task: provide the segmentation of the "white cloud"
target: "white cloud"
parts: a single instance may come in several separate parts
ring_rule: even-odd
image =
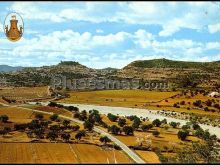
[[[200,30],[207,26],[208,26],[210,33],[214,33],[218,31],[220,25],[215,23],[219,20],[220,15],[218,6],[211,2],[177,2],[179,3],[171,2],[128,2],[130,3],[122,2],[109,2],[105,3],[101,2],[90,2],[82,3],[80,8],[75,5],[76,4],[70,2],[68,8],[67,6],[63,7],[57,3],[50,3],[51,9],[45,8],[44,3],[20,2],[14,2],[10,9],[17,11],[23,15],[26,19],[30,19],[49,20],[53,22],[62,22],[66,20],[73,20],[89,21],[94,23],[107,22],[122,22],[130,24],[145,24],[149,25],[154,24],[161,25],[164,29],[158,34],[164,37],[169,36],[177,32],[182,28],[188,28],[193,29]],[[52,11],[55,7],[59,7],[59,10]],[[206,11],[209,14],[205,14]]]
[[[208,26],[209,32],[211,33],[215,33],[219,31],[220,31],[220,23],[215,24],[209,25]]]
[[[96,29],[96,33],[102,33],[105,32],[101,29]]]
[[[209,42],[206,44],[206,48],[209,49],[220,49],[220,42]]]

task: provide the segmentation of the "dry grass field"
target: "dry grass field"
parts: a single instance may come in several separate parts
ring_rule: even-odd
[[[156,152],[146,151],[137,150],[135,151],[138,155],[142,156],[140,157],[142,158],[148,163],[161,163],[158,157],[155,153]]]
[[[0,115],[2,115],[6,114],[9,118],[10,121],[16,123],[27,123],[31,121],[34,117],[33,113],[30,111],[28,111],[18,107],[0,107]]]
[[[37,143],[30,143],[31,139],[27,135],[25,132],[13,131],[8,134],[0,136],[0,163],[115,163],[115,161],[118,163],[134,163],[122,150],[112,150],[112,148],[105,147],[101,147],[101,143],[99,140],[100,136],[95,133],[88,133],[86,137],[82,138],[79,142],[71,144],[67,143],[50,143],[50,141],[46,139],[42,139]],[[10,106],[12,107],[0,107],[0,115],[5,114],[9,116],[9,123],[0,123],[0,126],[4,127],[18,123],[26,123],[31,121],[35,116],[35,114],[20,107]],[[67,110],[54,108],[48,109],[51,107],[38,107],[38,109],[48,111],[55,109],[53,112],[56,112],[60,114],[66,115]],[[76,132],[71,133],[71,137],[75,137]],[[44,118],[46,119],[49,117],[44,115]],[[81,130],[84,127],[80,125]],[[71,125],[75,125],[75,123],[71,123]],[[74,139],[73,142],[77,142]],[[115,154],[115,159],[113,158]]]
[[[15,99],[17,101],[21,101],[30,100],[38,98],[46,98],[48,97],[47,88],[49,87],[45,86],[43,87],[15,87],[1,88],[0,91],[0,97],[4,96],[5,97],[9,99]]]
[[[193,107],[193,102],[197,100],[205,101],[209,99],[214,99],[207,96],[203,96],[202,94],[194,95],[196,96],[192,97],[181,96],[181,92],[166,92],[154,91],[134,90],[105,90],[101,91],[78,92],[70,92],[70,97],[59,100],[60,102],[71,103],[102,105],[108,106],[125,107],[145,108],[153,110],[164,110],[180,112],[190,113],[192,112],[196,114],[209,115],[219,116],[220,114],[218,111],[214,112],[206,111],[197,109],[194,105]],[[179,108],[177,108],[173,107],[173,104],[181,101],[185,101],[187,103],[184,105]],[[216,101],[217,103],[220,102],[220,98],[217,98]],[[177,96],[172,98],[172,96],[175,96],[176,94]],[[187,109],[189,106],[190,110]]]
[[[110,149],[105,150],[100,147],[94,145],[82,144],[77,144],[55,143],[0,143],[0,150],[1,151],[0,158],[0,162],[3,163],[109,163],[114,163],[115,161],[113,155],[114,155],[113,150],[108,150]],[[117,163],[132,163],[132,161],[121,151],[114,150]]]
[[[166,98],[168,98],[179,93],[180,92],[161,92],[157,91],[151,92],[153,91],[135,90],[101,90],[103,91],[99,91],[79,92],[71,92],[70,94],[70,98],[65,98],[61,100],[60,101],[68,103],[83,103],[90,104],[107,105],[114,106],[133,107],[142,107],[145,103],[156,102]]]

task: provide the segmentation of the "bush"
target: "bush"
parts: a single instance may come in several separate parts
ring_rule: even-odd
[[[132,126],[134,129],[138,129],[141,123],[140,117],[139,119],[138,117],[134,119]]]
[[[185,130],[185,131],[180,130],[178,133],[178,138],[182,140],[182,141],[186,139],[189,134],[189,132]]]
[[[161,125],[161,121],[158,119],[154,119],[156,120],[153,120],[152,124],[157,127],[159,127]]]
[[[119,117],[110,113],[109,112],[107,116],[110,121],[115,122],[118,118]]]
[[[56,121],[58,118],[59,117],[58,114],[52,114],[54,115],[50,116],[50,118],[52,121]]]
[[[1,114],[0,119],[2,122],[7,122],[9,119],[10,118],[6,115],[2,115]]]
[[[141,129],[144,131],[147,131],[151,129],[152,127],[153,129],[153,125],[151,124],[147,124],[149,125],[142,125]]]
[[[181,101],[180,104],[181,105],[185,105],[185,101]]]
[[[159,131],[153,131],[153,133],[152,134],[156,137],[158,137],[160,133]]]
[[[35,115],[35,118],[41,120],[44,118],[43,114],[38,113],[38,114]]]
[[[57,105],[57,103],[55,102],[51,102],[47,105],[51,107],[56,107]]]
[[[177,126],[177,123],[172,121],[172,122],[169,123],[171,127],[172,126],[174,128],[178,127]]]
[[[118,123],[119,126],[122,127],[126,124],[126,119],[119,118]]]
[[[79,131],[75,136],[75,137],[78,141],[79,140],[83,137],[87,136],[86,135],[85,131],[83,130]]]
[[[100,137],[99,141],[100,139],[100,142],[106,143],[104,144],[111,142],[111,138],[110,140],[107,136],[102,136],[104,137]]]
[[[133,127],[129,126],[124,126],[123,128],[123,132],[127,135],[133,135],[133,130],[134,132]]]
[[[120,130],[121,129],[117,126],[115,125],[111,125],[113,126],[108,127],[108,132],[111,132],[113,134],[117,134],[115,135],[119,134]]]
[[[87,120],[82,124],[84,125],[84,129],[88,129],[90,131],[93,129],[94,125],[93,123],[88,120]]]
[[[190,126],[188,125],[183,125],[182,128],[184,130],[190,129]]]

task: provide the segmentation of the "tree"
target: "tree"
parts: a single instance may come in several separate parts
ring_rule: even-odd
[[[152,127],[153,129],[153,125],[152,124],[148,124],[146,125],[142,125],[141,128],[143,131],[147,131],[151,129]]]
[[[61,133],[61,137],[65,142],[69,142],[69,141],[71,137],[72,136],[68,133],[63,133],[62,135]]]
[[[115,122],[118,118],[119,117],[110,113],[109,112],[107,116],[110,121]]]
[[[141,123],[141,122],[140,118],[136,117],[133,122],[132,126],[134,129],[138,129]]]
[[[171,125],[174,129],[175,128],[177,127],[177,123],[172,121],[171,123],[170,121],[170,127]]]
[[[124,126],[123,128],[123,132],[127,135],[133,135],[133,130],[134,132],[133,127],[129,126]]]
[[[50,118],[52,121],[56,121],[58,118],[59,117],[58,114],[52,114],[54,115],[50,116]]]
[[[94,125],[93,123],[88,120],[87,120],[82,124],[84,125],[84,129],[88,129],[90,131],[93,129]]]
[[[70,120],[65,120],[67,119],[63,120],[63,124],[65,128],[69,126],[70,124]]]
[[[113,134],[117,134],[115,135],[119,134],[120,130],[121,130],[118,126],[114,125],[113,125],[109,127],[108,128],[108,132],[111,132]]]
[[[51,107],[56,107],[57,105],[57,103],[55,102],[51,102],[47,105]]]
[[[102,136],[104,137],[100,137],[99,141],[100,139],[100,143],[101,142],[105,144],[111,142],[111,138],[110,140],[107,136]]]
[[[178,133],[178,138],[182,140],[183,142],[189,134],[189,132],[188,131],[184,131],[180,130]]]
[[[89,120],[94,123],[96,122],[99,123],[102,121],[101,114],[100,116],[99,111],[95,110],[91,110],[93,111],[90,111]]]
[[[153,131],[153,133],[152,134],[156,137],[158,137],[160,133],[159,131]]]
[[[7,115],[1,115],[0,118],[1,121],[5,123],[6,122],[10,119],[9,118]]]
[[[4,131],[6,135],[7,134],[11,131],[11,128],[9,127],[4,127]]]
[[[42,115],[44,114],[37,113],[35,116],[36,119],[42,120],[44,116]]]
[[[199,124],[195,123],[194,123],[192,127],[193,127],[194,130],[196,130],[200,128]]]
[[[183,125],[182,128],[183,130],[187,130],[191,128],[190,127],[189,125]]]
[[[167,120],[165,119],[164,118],[161,122],[161,124],[167,124]]]
[[[198,128],[197,130],[196,128],[195,135],[196,136],[198,136],[196,137],[202,138],[204,134],[204,130],[202,128]]]
[[[86,136],[86,134],[84,130],[82,130],[78,132],[75,136],[75,137],[77,140],[81,140],[81,138]]]
[[[157,127],[159,127],[161,125],[161,121],[158,119],[154,119],[156,120],[153,120],[152,124]]]
[[[49,131],[47,135],[47,138],[51,139],[49,140],[51,141],[55,141],[58,137],[58,133],[55,131]]]
[[[118,123],[119,126],[122,127],[126,124],[126,119],[119,118]]]

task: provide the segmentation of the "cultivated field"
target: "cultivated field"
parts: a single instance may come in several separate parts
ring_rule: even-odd
[[[201,100],[203,102],[213,98],[199,94],[194,96],[182,95],[180,91],[174,92],[147,91],[141,90],[105,90],[101,91],[78,92],[70,92],[70,97],[59,100],[59,102],[68,103],[90,104],[99,105],[111,106],[122,107],[131,107],[148,109],[155,110],[166,110],[179,112],[192,113],[206,115],[220,116],[219,110],[213,107],[210,107],[216,111],[211,112],[209,111],[205,111],[201,108],[196,107],[192,104],[197,100]],[[177,108],[173,106],[176,103],[180,103],[181,101],[185,101],[185,104]],[[220,103],[220,98],[215,98],[215,103]],[[203,109],[205,106],[203,103]]]
[[[179,93],[180,92],[161,92],[157,91],[151,92],[153,91],[135,90],[102,90],[104,91],[100,91],[80,92],[71,92],[70,94],[70,98],[67,98],[60,100],[61,102],[72,103],[83,103],[90,104],[107,105],[114,106],[133,107],[142,107],[146,103],[157,102],[164,99],[168,98]]]
[[[0,150],[1,151],[0,158],[0,162],[3,163],[109,163],[115,163],[116,158],[117,163],[132,163],[132,161],[121,151],[107,149],[103,149],[100,147],[94,145],[82,144],[75,144],[55,143],[0,143]],[[114,157],[114,151],[115,153],[115,160]]]
[[[24,101],[36,99],[48,98],[48,87],[46,86],[42,87],[14,87],[0,88],[0,97],[2,97],[2,96],[8,99],[15,100],[19,102],[22,101]]]

